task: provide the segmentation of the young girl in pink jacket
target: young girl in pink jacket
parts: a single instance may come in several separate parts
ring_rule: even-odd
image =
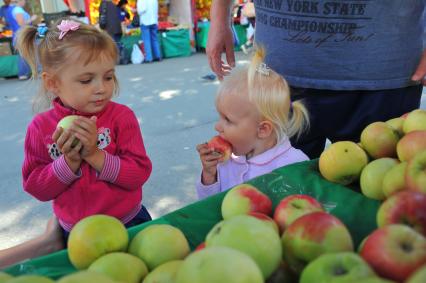
[[[287,81],[263,63],[264,55],[264,49],[258,49],[254,55],[250,66],[233,69],[220,85],[216,102],[216,107],[220,118],[214,126],[220,137],[228,141],[232,146],[232,153],[231,158],[224,162],[220,162],[223,156],[218,154],[206,144],[201,144],[197,146],[202,165],[202,172],[196,186],[198,197],[203,198],[227,190],[236,185],[263,174],[269,173],[275,169],[293,163],[308,160],[307,156],[301,151],[292,147],[289,138],[302,132],[308,125],[308,115],[304,106],[299,102],[290,102],[290,92]]]
[[[47,106],[48,110],[37,114],[28,127],[25,142],[25,157],[22,170],[24,190],[41,201],[53,201],[54,213],[66,235],[79,220],[94,214],[104,214],[116,217],[127,226],[135,225],[152,219],[142,204],[142,187],[150,175],[152,167],[151,162],[146,153],[138,121],[133,111],[126,106],[110,101],[118,89],[115,67],[117,60],[117,49],[112,39],[104,32],[92,26],[70,20],[62,20],[58,25],[51,28],[27,26],[21,30],[18,42],[18,50],[31,66],[33,77],[41,78],[42,84],[39,95],[36,100],[36,107]],[[67,115],[79,115],[69,129],[57,128],[57,123]],[[41,72],[37,71],[40,64]]]

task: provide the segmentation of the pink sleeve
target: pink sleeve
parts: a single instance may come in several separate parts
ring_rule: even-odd
[[[33,123],[28,128],[25,143],[25,153],[23,167],[22,166],[23,184],[24,190],[36,198],[41,201],[49,201],[54,199],[68,188],[68,187],[73,181],[80,177],[72,172],[66,163],[63,156],[62,156],[54,161],[46,153],[47,150],[42,139]]]
[[[117,151],[115,155],[106,153],[104,166],[99,176],[100,179],[113,183],[127,190],[138,190],[146,182],[152,171],[152,164],[146,153],[139,124],[133,112],[129,112],[129,115],[123,115],[117,128]]]
[[[196,184],[196,188],[198,199],[203,199],[218,193],[221,191],[220,188],[219,175],[218,177],[218,181],[216,181],[216,183],[210,185],[206,185],[202,184],[201,179],[201,173]]]

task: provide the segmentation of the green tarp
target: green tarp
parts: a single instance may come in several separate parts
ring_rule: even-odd
[[[376,215],[380,202],[365,197],[356,190],[331,183],[322,178],[318,171],[318,160],[314,160],[283,167],[272,172],[254,179],[249,182],[259,188],[271,198],[275,207],[283,197],[293,194],[307,194],[313,196],[322,203],[326,210],[336,216],[348,226],[357,247],[363,238],[376,228]],[[147,226],[158,223],[168,223],[182,230],[189,242],[192,249],[202,242],[208,232],[221,218],[221,202],[226,192],[224,192],[182,208],[148,223],[133,227],[128,230],[131,237]],[[74,271],[67,257],[67,250],[55,253],[16,265],[4,270],[13,275],[28,273],[34,273],[57,278]]]
[[[17,76],[18,74],[18,56],[16,55],[12,55],[8,56],[0,56],[0,77],[8,77]]]
[[[208,35],[209,30],[210,26],[210,22],[199,22],[198,25],[198,30],[196,34],[196,37],[197,47],[205,49],[207,45]],[[240,46],[246,42],[247,41],[246,32],[246,26],[240,25],[234,25],[235,30],[238,38],[239,44]],[[241,50],[239,46],[234,46],[234,50],[238,51]]]

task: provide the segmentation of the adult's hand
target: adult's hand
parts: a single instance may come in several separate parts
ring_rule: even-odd
[[[422,56],[419,64],[414,74],[411,79],[414,81],[421,81],[421,82],[425,87],[426,85],[426,49],[425,49]]]
[[[217,75],[220,80],[235,66],[235,60],[233,44],[234,42],[232,30],[230,13],[232,5],[232,1],[228,0],[225,1],[221,0],[214,0],[211,7],[211,20],[206,51],[211,69]],[[221,58],[223,51],[226,55],[226,63]]]

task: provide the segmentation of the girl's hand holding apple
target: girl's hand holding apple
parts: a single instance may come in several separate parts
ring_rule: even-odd
[[[205,144],[199,144],[196,148],[200,155],[200,159],[202,164],[203,169],[202,172],[202,183],[205,185],[210,185],[216,182],[217,180],[217,165],[222,157],[222,154],[219,153],[210,148],[209,147],[207,143],[203,143]]]

